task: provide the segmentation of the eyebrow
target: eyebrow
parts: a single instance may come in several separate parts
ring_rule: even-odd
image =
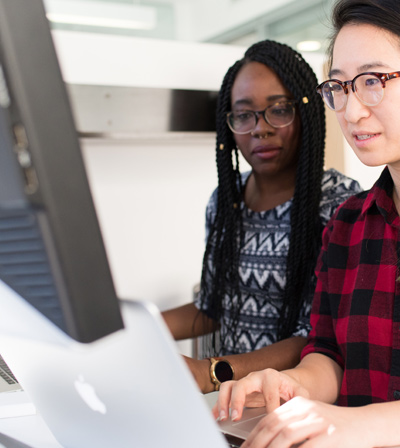
[[[375,61],[370,63],[364,64],[358,67],[357,71],[359,72],[357,73],[362,73],[367,71],[371,71],[371,69],[382,68],[388,68],[390,67],[386,64],[380,61]],[[339,75],[344,75],[343,71],[339,69],[333,69],[329,71],[328,75],[329,79]]]
[[[266,97],[267,101],[277,101],[283,99],[289,99],[291,98],[287,95],[283,94],[279,94],[277,95],[273,95]],[[236,101],[233,105],[234,106],[246,105],[250,105],[254,102],[252,100],[247,98],[243,98]]]

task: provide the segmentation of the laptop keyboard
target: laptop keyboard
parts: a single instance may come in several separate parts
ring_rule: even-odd
[[[17,384],[18,382],[16,378],[13,374],[4,360],[0,354],[0,377],[4,379],[8,384]]]
[[[244,440],[241,439],[231,435],[224,433],[223,434],[228,443],[228,447],[231,448],[241,448],[239,447],[243,444]]]

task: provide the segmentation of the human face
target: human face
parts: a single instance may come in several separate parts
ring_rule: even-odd
[[[235,141],[243,156],[250,165],[255,175],[280,175],[288,171],[292,173],[296,171],[298,147],[300,138],[300,121],[296,112],[295,120],[289,126],[281,128],[274,128],[265,121],[263,117],[259,117],[256,127],[252,133],[242,135],[234,134]],[[256,62],[250,62],[241,68],[234,82],[231,93],[231,105],[232,111],[249,110],[258,111],[263,110],[267,107],[280,101],[285,101],[293,98],[289,91],[285,88],[275,72],[263,64]]]
[[[346,139],[359,159],[367,166],[387,165],[400,168],[400,124],[399,120],[400,88],[400,79],[393,79],[386,83],[383,100],[377,106],[367,106],[361,103],[353,92],[349,92],[346,106],[336,114],[343,133]],[[371,25],[361,24],[343,26],[336,39],[333,51],[332,68],[329,77],[345,81],[350,80],[360,73],[368,71],[388,73],[400,70],[400,42],[398,37],[387,31]]]

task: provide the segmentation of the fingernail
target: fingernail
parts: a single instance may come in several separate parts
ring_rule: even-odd
[[[234,421],[238,419],[238,412],[237,410],[233,410],[231,414],[231,419]]]
[[[226,420],[227,416],[225,411],[223,410],[221,410],[219,414],[219,418],[221,421]]]

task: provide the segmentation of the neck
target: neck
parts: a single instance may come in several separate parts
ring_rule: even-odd
[[[254,211],[264,211],[269,210],[287,201],[293,197],[295,187],[296,169],[294,168],[293,170],[282,173],[278,176],[268,176],[258,175],[253,172],[250,176],[246,185],[245,192],[245,202],[247,207]]]
[[[392,178],[393,180],[393,193],[392,197],[398,213],[400,216],[400,167],[389,166],[389,170]]]

